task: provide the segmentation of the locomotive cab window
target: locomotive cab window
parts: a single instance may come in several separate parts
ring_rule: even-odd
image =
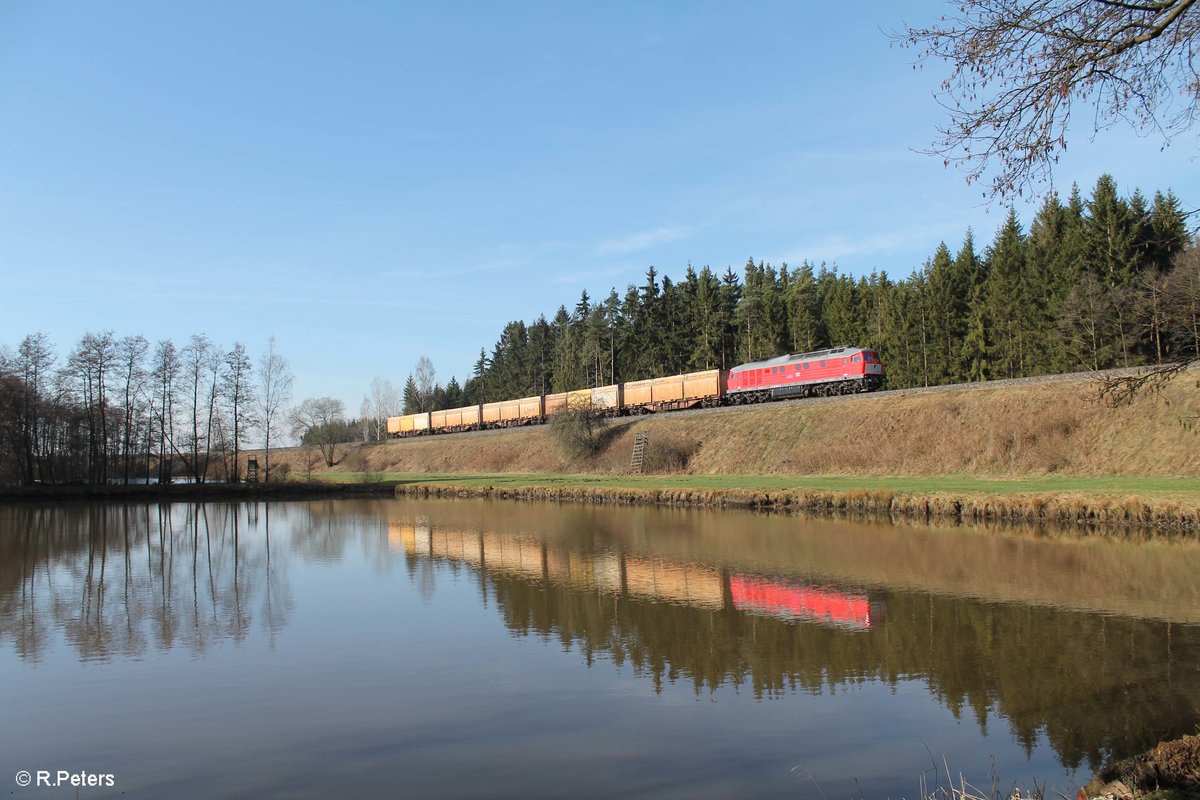
[[[851,361],[853,362],[851,363],[859,363],[862,359],[861,357],[856,355],[852,357]]]

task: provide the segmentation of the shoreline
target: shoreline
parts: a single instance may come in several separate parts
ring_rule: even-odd
[[[0,488],[0,504],[8,503],[101,501],[124,502],[136,501],[156,502],[275,499],[300,499],[345,496],[393,496],[395,481],[348,483],[313,481],[307,482],[241,483],[237,484],[216,483],[144,484],[117,484],[98,486],[80,484]]]
[[[443,473],[422,475],[340,475],[338,480],[289,481],[254,484],[134,484],[7,487],[0,490],[0,504],[51,502],[194,502],[233,500],[297,500],[340,497],[478,498],[536,502],[656,506],[678,508],[740,509],[776,513],[808,513],[821,516],[854,516],[952,525],[995,523],[1052,527],[1081,535],[1097,530],[1129,531],[1200,538],[1200,501],[1190,496],[1129,492],[1103,492],[981,488],[909,489],[880,486],[878,479],[865,479],[860,487],[849,477],[842,488],[812,488],[744,477],[745,486],[719,486],[717,481],[698,480],[683,486],[675,475],[641,476],[640,487],[623,480],[579,473],[548,476],[509,473],[457,475]],[[803,483],[806,476],[797,476],[794,483]],[[821,482],[822,476],[807,476]]]
[[[1155,497],[1117,497],[1074,495],[941,493],[901,492],[884,489],[854,489],[836,490],[804,489],[646,488],[582,486],[546,486],[533,483],[521,486],[458,483],[445,479],[435,483],[398,482],[394,489],[396,496],[416,497],[502,499],[541,502],[711,508],[732,508],[784,513],[801,512],[825,516],[849,515],[932,523],[966,524],[995,522],[1054,526],[1080,532],[1099,528],[1146,530],[1195,536],[1200,529],[1200,504]]]

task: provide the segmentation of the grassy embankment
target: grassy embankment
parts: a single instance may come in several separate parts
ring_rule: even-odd
[[[1191,375],[1168,387],[1160,396],[1145,396],[1128,408],[1111,409],[1095,401],[1095,384],[1089,379],[1019,386],[979,386],[931,392],[856,397],[830,402],[784,403],[695,414],[664,414],[613,421],[605,430],[597,454],[583,461],[565,457],[548,427],[429,437],[351,448],[335,469],[312,472],[317,480],[400,481],[398,491],[419,494],[469,494],[602,502],[645,502],[839,510],[937,517],[1200,527],[1200,391]],[[628,466],[635,433],[649,433],[648,474],[634,474]],[[288,462],[294,477],[307,472],[301,451],[273,453],[273,460]]]

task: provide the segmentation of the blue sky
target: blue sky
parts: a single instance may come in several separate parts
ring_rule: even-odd
[[[855,276],[877,269],[905,277],[945,240],[956,250],[968,225],[985,246],[1004,215],[938,159],[914,152],[931,143],[942,114],[932,98],[941,68],[912,69],[913,53],[892,47],[886,34],[904,21],[928,22],[947,9],[941,1],[839,5],[794,2],[414,3],[99,3],[5,0],[0,9],[0,343],[12,348],[29,332],[44,330],[64,355],[88,329],[184,341],[198,331],[226,347],[240,340],[256,355],[272,334],[296,375],[295,397],[340,396],[353,414],[376,375],[400,384],[422,354],[432,358],[441,380],[466,377],[481,347],[492,347],[504,323],[572,306],[584,288],[596,298],[641,280],[648,265],[679,278],[688,264],[740,268],[750,256],[775,263],[828,262]],[[1188,209],[1200,205],[1194,136],[1169,147],[1116,129],[1091,138],[1086,126],[1072,138],[1055,183],[1089,190],[1101,172],[1114,173],[1123,192],[1172,188]]]

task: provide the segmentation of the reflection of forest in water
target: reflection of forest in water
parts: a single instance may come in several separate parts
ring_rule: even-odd
[[[55,508],[17,506],[0,509],[0,641],[10,638],[19,657],[35,662],[52,643],[55,628],[84,660],[109,660],[114,657],[138,657],[153,649],[165,650],[184,645],[197,655],[222,640],[243,641],[259,623],[270,637],[285,625],[290,606],[286,560],[271,552],[270,513],[265,506],[211,503],[162,505],[86,505]]]
[[[558,642],[581,653],[589,665],[605,659],[650,679],[658,689],[664,681],[688,681],[699,696],[724,686],[747,687],[760,699],[796,692],[819,693],[869,681],[919,681],[958,718],[972,718],[986,732],[989,713],[1007,718],[1012,735],[1029,751],[1043,732],[1065,766],[1097,768],[1103,760],[1143,750],[1165,736],[1191,732],[1200,718],[1200,630],[1198,626],[1006,602],[985,601],[918,591],[867,588],[794,574],[744,572],[736,561],[689,561],[678,558],[676,548],[639,547],[628,537],[598,536],[595,528],[556,540],[517,530],[504,531],[492,515],[469,529],[439,526],[436,516],[393,518],[389,533],[393,546],[409,555],[409,569],[427,593],[435,591],[433,566],[439,563],[478,574],[512,633]]]
[[[293,603],[289,566],[294,562],[337,563],[352,544],[359,544],[378,559],[391,559],[386,543],[386,518],[380,501],[349,503],[333,499],[302,503],[183,503],[152,505],[81,504],[52,507],[17,505],[0,507],[0,645],[10,641],[20,659],[35,663],[54,642],[56,630],[84,661],[142,656],[150,651],[185,647],[197,656],[224,640],[237,643],[259,634],[271,642],[287,624]]]
[[[763,698],[833,691],[872,680],[891,685],[916,680],[955,715],[984,727],[999,714],[1028,749],[1043,733],[1067,767],[1140,751],[1164,736],[1192,732],[1200,718],[1200,609],[1194,577],[1200,567],[1200,548],[1175,544],[1024,537],[740,514],[478,502],[330,500],[307,503],[33,506],[0,507],[0,643],[31,664],[64,641],[83,660],[112,660],[183,647],[198,655],[229,641],[275,640],[291,617],[296,566],[340,563],[354,547],[381,571],[403,563],[421,592],[434,593],[444,569],[472,575],[513,634],[560,642],[593,663],[622,664],[659,687],[665,681],[689,682],[699,694],[740,686]]]

